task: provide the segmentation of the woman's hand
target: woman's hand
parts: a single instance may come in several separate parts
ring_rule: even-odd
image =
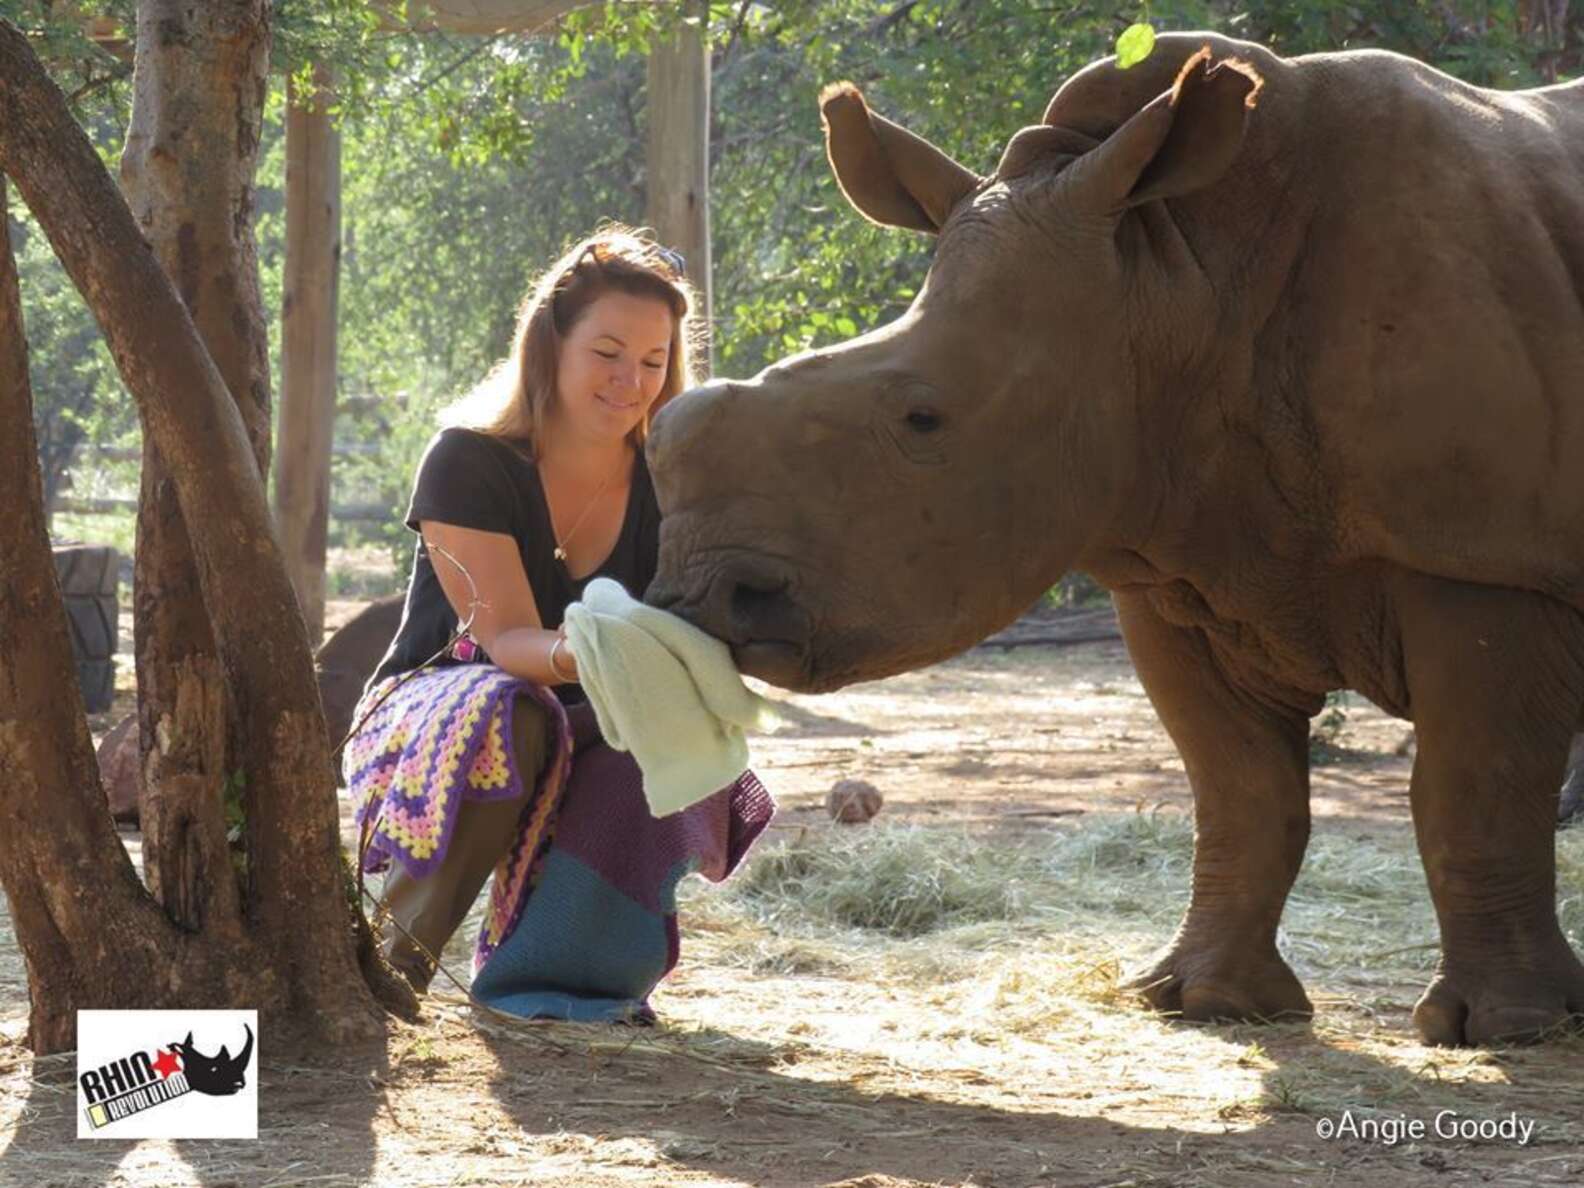
[[[578,668],[575,656],[567,640],[564,624],[556,632],[556,638],[552,643],[547,657],[553,673],[567,683],[575,683],[578,679]]]
[[[509,629],[497,634],[491,643],[480,642],[496,665],[513,674],[546,686],[573,683],[578,680],[578,670],[571,649],[560,632],[535,627]]]

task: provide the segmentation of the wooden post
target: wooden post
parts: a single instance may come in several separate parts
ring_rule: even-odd
[[[685,17],[675,37],[654,44],[647,64],[648,118],[646,157],[647,189],[646,220],[665,244],[684,253],[689,278],[700,294],[702,315],[708,325],[711,311],[711,266],[709,188],[710,64],[707,35],[707,4],[702,0],[684,0]],[[700,361],[701,371],[713,371],[709,357]]]
[[[337,295],[340,252],[340,142],[328,113],[333,77],[328,67],[316,66],[312,96],[298,95],[295,77],[289,80],[286,125],[286,195],[287,227],[282,308],[281,396],[275,455],[274,512],[282,547],[312,645],[316,648],[323,637],[326,543],[337,372],[336,341]]]

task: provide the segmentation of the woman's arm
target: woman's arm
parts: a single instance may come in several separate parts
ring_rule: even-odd
[[[426,519],[418,524],[442,588],[461,624],[472,618],[470,633],[495,664],[513,675],[544,685],[570,683],[577,679],[576,661],[559,631],[544,629],[515,539],[506,534],[477,530]]]

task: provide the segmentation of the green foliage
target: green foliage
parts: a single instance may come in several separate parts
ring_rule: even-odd
[[[117,495],[116,484],[126,482],[124,467],[95,456],[95,447],[136,447],[138,438],[135,415],[98,328],[38,226],[20,203],[12,202],[8,231],[22,282],[23,314],[28,341],[35,430],[46,506],[63,497],[83,499]],[[73,535],[103,539],[90,525],[55,525]]]
[[[82,499],[103,494],[104,483],[116,481],[86,450],[96,446],[136,446],[136,418],[97,327],[32,216],[12,188],[8,197],[10,242],[19,273],[34,402],[34,418],[46,502],[68,494]],[[118,40],[133,23],[133,0],[79,0],[70,20],[65,6],[45,0],[0,0],[0,17],[20,27],[64,94],[102,159],[112,167],[128,121],[130,63],[116,53]],[[67,530],[80,537],[96,536],[90,525],[73,524]]]
[[[1311,722],[1309,738],[1309,752],[1311,764],[1317,766],[1332,764],[1343,758],[1346,752],[1341,741],[1341,736],[1348,722],[1347,705],[1348,692],[1338,689],[1326,695],[1324,708]]]
[[[241,841],[245,823],[244,799],[246,787],[246,772],[239,768],[225,776],[222,791],[223,812],[228,842],[234,845]]]
[[[1479,85],[1503,88],[1523,87],[1558,81],[1579,71],[1583,43],[1581,14],[1574,10],[1566,25],[1549,29],[1538,5],[1527,5],[1514,0],[1405,0],[1401,2],[1360,4],[1329,0],[1294,3],[1289,0],[1253,0],[1228,22],[1234,35],[1260,42],[1285,55],[1364,47],[1389,49],[1422,59],[1455,76]]]
[[[33,48],[85,124],[111,117],[124,125],[131,68],[125,54],[116,52],[128,46],[135,23],[135,0],[76,0],[70,5],[53,0],[0,0],[0,18],[13,23],[27,35]]]
[[[1475,83],[1527,86],[1578,70],[1584,10],[1575,5],[1564,28],[1547,28],[1518,0],[1246,0],[1177,0],[1145,6],[1091,7],[1067,0],[791,0],[773,5],[724,0],[704,6],[613,2],[574,11],[546,36],[477,38],[399,32],[401,4],[377,7],[362,0],[274,0],[275,64],[306,85],[316,62],[335,70],[334,113],[343,135],[343,250],[340,292],[340,441],[366,451],[337,459],[336,502],[386,504],[392,513],[383,529],[335,525],[337,544],[377,536],[406,564],[412,541],[397,519],[437,408],[478,380],[508,347],[515,306],[537,269],[603,218],[642,222],[645,190],[646,52],[654,41],[705,11],[713,56],[712,199],[716,364],[728,374],[751,374],[783,355],[840,341],[898,316],[914,298],[929,264],[930,238],[871,226],[846,205],[825,162],[815,98],[822,84],[846,77],[861,85],[874,108],[903,122],[979,172],[989,172],[1011,132],[1037,120],[1062,80],[1113,49],[1127,57],[1145,51],[1146,32],[1206,28],[1267,44],[1285,55],[1371,45],[1416,55]],[[87,315],[25,219],[19,252],[40,414],[48,441],[136,442],[130,410]],[[46,0],[0,0],[0,14],[29,30],[110,163],[125,137],[127,65]],[[279,310],[284,244],[281,74],[270,94],[256,208],[266,309]],[[81,0],[80,11],[131,26],[134,0]]]
[[[222,804],[229,858],[239,891],[245,899],[247,893],[248,871],[248,854],[245,838],[246,826],[245,793],[247,780],[245,769],[239,768],[225,776],[222,788]]]
[[[1087,574],[1074,571],[1063,576],[1058,583],[1047,591],[1045,599],[1047,605],[1074,609],[1107,605],[1110,600],[1110,594]]]
[[[1135,23],[1127,28],[1117,39],[1115,53],[1118,69],[1128,69],[1145,60],[1153,50],[1155,41],[1155,33],[1153,27],[1146,23]]]

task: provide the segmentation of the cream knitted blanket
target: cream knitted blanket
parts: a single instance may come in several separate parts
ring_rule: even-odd
[[[644,794],[652,813],[658,818],[685,809],[731,783],[750,766],[746,730],[770,726],[775,720],[773,703],[746,688],[725,644],[676,616],[634,600],[616,581],[600,578],[588,583],[581,601],[572,603],[565,612],[566,637],[577,662],[580,682],[595,713],[604,740],[614,749],[630,751],[642,772]]]

